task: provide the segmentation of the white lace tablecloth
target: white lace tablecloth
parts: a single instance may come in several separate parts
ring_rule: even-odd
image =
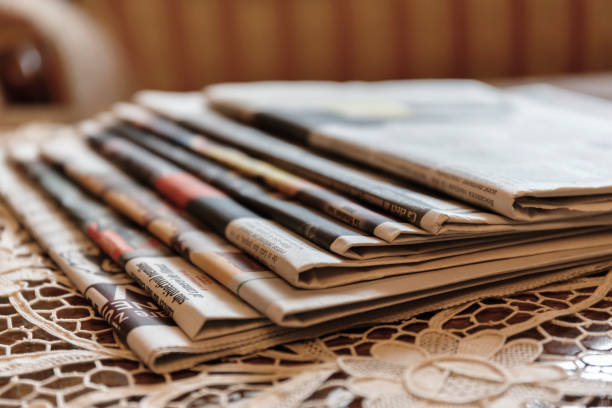
[[[40,250],[5,207],[0,205],[0,406],[134,406],[157,407],[167,406],[356,407],[516,407],[528,402],[533,407],[546,407],[554,404],[604,406],[612,404],[612,273],[579,279],[511,296],[484,299],[453,308],[420,315],[409,320],[349,330],[309,341],[285,345],[251,355],[228,358],[166,375],[153,374],[123,346],[109,326],[92,309],[61,272]]]

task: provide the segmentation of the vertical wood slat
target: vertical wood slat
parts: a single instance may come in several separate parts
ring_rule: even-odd
[[[333,10],[333,2],[329,0],[294,0],[293,8],[296,16],[293,28],[295,35],[294,50],[296,62],[296,77],[306,79],[333,79],[339,76],[338,73],[336,47],[334,36],[337,29],[335,17]]]
[[[394,3],[390,0],[379,0],[376,7],[372,7],[372,0],[352,0],[349,15],[351,31],[350,35],[354,49],[351,56],[352,77],[364,80],[371,80],[393,78],[396,74],[395,69],[394,32],[393,21]]]
[[[139,61],[137,65],[139,78],[143,78],[145,84],[153,83],[157,87],[161,89],[174,89],[176,82],[173,63],[170,57],[171,44],[169,34],[168,20],[163,5],[163,0],[132,0],[128,1],[118,1],[114,4],[120,9],[125,19],[127,36],[133,40],[134,49],[138,51]]]
[[[568,55],[568,64],[567,69],[571,72],[580,72],[584,70],[586,61],[585,55],[587,40],[587,10],[588,2],[581,0],[569,0],[569,4],[567,17],[569,26],[568,33]]]
[[[411,44],[411,39],[409,35],[408,19],[407,18],[409,3],[412,0],[392,0],[391,24],[392,28],[392,41],[394,52],[395,78],[408,78],[412,76],[409,54],[408,50]]]
[[[236,6],[234,9],[236,26],[235,27],[241,66],[241,79],[248,80],[278,79],[279,67],[280,41],[278,35],[277,13],[275,9],[275,0],[261,0],[257,1],[247,0],[234,0]]]
[[[183,26],[183,43],[175,45],[185,47],[191,66],[191,77],[189,85],[189,89],[198,89],[209,83],[218,82],[224,80],[223,75],[222,43],[220,39],[221,25],[218,17],[219,15],[218,4],[216,0],[182,0],[182,4],[178,18]]]
[[[454,53],[452,44],[453,28],[453,18],[451,3],[455,0],[441,0],[437,1],[423,0],[412,0],[409,4],[407,18],[408,37],[412,39],[408,52],[411,63],[411,70],[415,77],[449,77],[454,75]]]
[[[588,0],[588,5],[585,11],[585,32],[585,42],[584,46],[585,69],[596,70],[608,70],[612,69],[612,2],[608,0]]]
[[[242,75],[240,52],[238,48],[237,25],[235,20],[236,14],[235,10],[236,6],[234,0],[217,0],[220,24],[219,41],[223,42],[221,56],[223,71],[223,81],[238,81],[242,80]]]
[[[508,75],[512,49],[511,45],[512,23],[510,18],[512,5],[506,0],[467,0],[467,12],[469,16],[468,33],[467,37],[468,47],[466,54],[467,76],[472,77],[486,78],[501,77]]]
[[[452,15],[452,28],[451,41],[453,53],[453,66],[454,64],[453,76],[462,78],[468,76],[469,41],[468,34],[468,30],[470,23],[469,19],[470,17],[468,8],[468,4],[466,0],[455,0],[450,4]]]
[[[186,3],[184,1],[164,0],[163,7],[166,17],[169,31],[168,35],[170,43],[169,52],[169,57],[172,63],[173,75],[173,88],[184,91],[196,88],[195,84],[197,81],[195,77],[193,60],[190,56],[191,48],[187,46],[186,22],[183,17],[183,7]]]
[[[276,11],[277,33],[280,43],[278,56],[279,60],[278,63],[279,67],[278,72],[278,77],[284,79],[296,79],[296,52],[300,52],[297,47],[295,24],[295,0],[274,0],[274,7]]]
[[[512,23],[510,38],[510,57],[508,69],[508,76],[520,76],[525,75],[527,71],[526,54],[526,47],[529,39],[527,29],[527,4],[530,0],[515,0],[511,2],[510,18]]]
[[[526,29],[528,33],[528,41],[526,41],[526,73],[530,75],[538,75],[564,72],[568,69],[569,51],[569,42],[568,33],[570,32],[569,0],[539,0],[527,2]]]
[[[423,77],[486,77],[510,75],[524,75],[612,68],[612,3],[608,0],[420,0],[379,0],[375,2],[360,0],[138,0],[79,0],[79,4],[104,24],[121,43],[135,74],[134,88],[194,89],[211,82],[256,79],[377,79]]]
[[[332,0],[332,9],[334,21],[334,37],[333,39],[335,46],[334,52],[335,56],[336,75],[335,79],[341,81],[353,79],[352,68],[353,51],[352,30],[350,16],[352,4],[350,0]]]

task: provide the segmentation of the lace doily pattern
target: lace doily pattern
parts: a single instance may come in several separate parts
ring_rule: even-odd
[[[315,340],[276,347],[259,353],[219,360],[190,369],[163,375],[152,373],[121,343],[107,323],[95,314],[87,302],[14,219],[6,208],[0,206],[0,406],[140,406],[153,407],[212,406],[313,407],[328,406],[399,407],[406,406],[429,407],[514,407],[533,401],[556,401],[560,404],[603,406],[611,404],[612,380],[612,275],[601,274],[510,296],[484,299],[457,307],[420,315],[405,321],[347,330]]]

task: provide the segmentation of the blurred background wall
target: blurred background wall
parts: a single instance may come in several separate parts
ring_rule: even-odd
[[[608,0],[0,0],[0,110],[15,103],[58,104],[71,107],[72,118],[82,116],[138,89],[194,90],[212,82],[281,79],[375,80],[401,78],[458,77],[493,78],[612,70],[612,1]],[[21,56],[28,46],[38,51],[42,61],[39,70],[25,78]],[[22,89],[10,88],[16,77]],[[48,87],[44,92],[29,94],[42,86]]]
[[[435,77],[468,77],[487,78],[612,69],[612,1],[606,0],[177,0],[79,0],[74,2],[102,23],[120,43],[135,74],[135,87],[191,90],[211,82],[271,79],[332,79],[336,80]]]

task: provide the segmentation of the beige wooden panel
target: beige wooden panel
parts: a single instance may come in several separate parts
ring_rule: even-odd
[[[351,26],[349,34],[352,38],[351,42],[353,49],[352,53],[351,70],[354,77],[366,80],[382,79],[392,77],[396,74],[395,58],[395,44],[393,20],[392,15],[394,10],[391,0],[379,0],[374,7],[371,0],[354,0],[351,2],[350,15]]]
[[[380,79],[396,77],[441,77],[455,75],[465,63],[466,75],[484,78],[508,75],[514,53],[525,53],[525,74],[545,74],[566,71],[572,66],[598,70],[612,69],[612,0],[459,0],[466,7],[464,16],[456,0],[128,0],[77,0],[77,4],[105,26],[125,50],[126,58],[135,72],[134,87],[155,87],[165,89],[196,88],[206,83],[240,79],[247,80],[285,77],[311,79],[338,79],[345,76],[362,79]],[[515,48],[515,27],[523,27],[524,48]],[[524,3],[526,19],[518,22],[511,10]],[[585,21],[582,26],[573,13],[578,7],[585,7]],[[464,37],[456,35],[462,27],[468,29]],[[584,40],[574,34],[585,29]]]
[[[335,54],[336,50],[334,19],[331,2],[327,0],[294,0],[293,5],[293,12],[296,17],[294,26],[295,44],[295,71],[296,77],[306,79],[333,79],[337,69],[335,65],[337,59]]]
[[[483,78],[507,76],[511,55],[511,39],[512,33],[511,0],[467,0],[468,24],[468,53],[467,58],[469,76]]]
[[[128,30],[142,61],[139,73],[147,87],[153,87],[161,89],[175,89],[177,82],[177,78],[174,68],[174,61],[169,57],[171,54],[170,49],[171,45],[170,41],[168,22],[164,0],[132,0],[114,3],[116,7],[120,3],[129,25]]]
[[[527,9],[526,40],[526,66],[527,74],[544,74],[567,71],[569,62],[569,35],[570,29],[569,2],[565,0],[539,0],[526,2]]]
[[[436,1],[424,0],[414,0],[408,3],[406,20],[408,36],[408,59],[410,63],[409,70],[416,77],[444,77],[452,75],[454,71],[454,63],[452,45],[452,38],[453,32],[451,0],[440,0]]]
[[[271,0],[236,0],[233,10],[235,14],[235,28],[237,32],[237,45],[241,66],[237,67],[237,71],[241,72],[241,79],[248,80],[264,79],[278,77],[280,70],[280,44],[278,36],[278,30],[277,13],[275,9],[275,1]]]
[[[593,70],[608,70],[612,69],[612,1],[608,0],[588,0],[588,6],[586,12],[587,21],[586,28],[587,43],[585,45],[585,68]]]
[[[201,87],[206,84],[225,80],[222,52],[221,48],[224,46],[223,33],[219,16],[219,2],[215,0],[182,0],[180,11],[181,20],[184,24],[184,42],[181,46],[185,49],[189,60],[193,65],[191,72],[193,76],[191,80],[194,88]]]

